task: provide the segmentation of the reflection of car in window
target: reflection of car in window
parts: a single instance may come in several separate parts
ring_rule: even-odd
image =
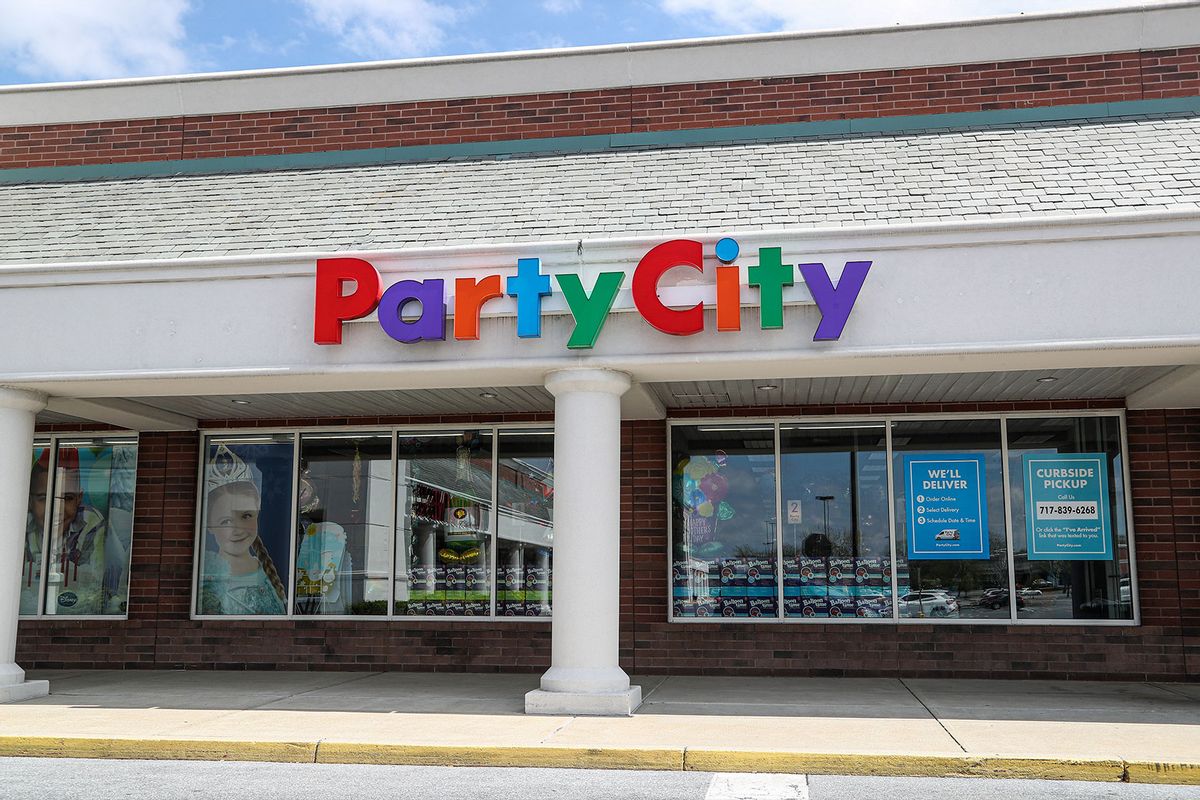
[[[960,540],[960,533],[958,529],[954,529],[942,529],[935,537],[936,540],[952,540],[956,541]]]
[[[1008,588],[990,588],[984,591],[977,604],[978,606],[996,610],[1009,605],[1009,598],[1010,594]],[[1016,600],[1018,610],[1022,609],[1026,606],[1023,599],[1018,592]]]
[[[931,591],[927,590],[922,592],[912,592],[901,596],[897,605],[902,616],[915,616],[919,614],[935,617],[944,617],[959,613],[959,606],[957,600],[940,591]]]

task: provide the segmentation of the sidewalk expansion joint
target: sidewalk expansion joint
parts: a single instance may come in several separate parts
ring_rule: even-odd
[[[642,700],[642,705],[646,705],[648,703],[649,699],[655,692],[669,681],[671,680],[671,676],[663,676],[648,692],[644,693]]]
[[[560,725],[546,735],[540,742],[540,744],[549,744],[550,740],[559,733],[574,722],[579,717],[573,716],[567,719]]]
[[[294,692],[283,697],[261,703],[241,710],[257,710],[276,703],[301,697],[313,693],[327,690],[336,687],[343,687],[351,683],[359,681],[381,674],[376,672],[369,672],[358,674],[345,680],[334,683],[324,686],[315,687],[301,691]]]
[[[930,716],[942,729],[946,734],[960,749],[965,754],[968,752],[966,748],[951,732],[942,721],[915,692],[912,688],[907,685],[903,678],[899,678],[898,681],[926,711]]]
[[[1149,682],[1148,685],[1161,690],[1170,694],[1174,697],[1181,697],[1190,700],[1196,700],[1191,696],[1166,685],[1156,682]]]

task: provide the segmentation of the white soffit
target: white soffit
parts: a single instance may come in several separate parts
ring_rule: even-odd
[[[553,411],[553,398],[542,386],[528,387],[492,387],[353,392],[254,394],[138,398],[138,402],[168,412],[204,420],[282,418],[412,416],[443,416],[469,414],[495,414],[549,412]]]
[[[713,408],[772,405],[795,406],[808,405],[1010,401],[1121,398],[1173,371],[1174,367],[1128,367],[1120,368],[1056,370],[723,381],[691,381],[648,383],[634,387],[648,395],[648,405],[660,404],[665,409]],[[433,418],[467,414],[497,415],[519,413],[553,413],[553,397],[541,386],[491,387],[413,390],[160,397],[139,397],[137,403],[171,414],[206,420],[420,416]],[[656,418],[661,415],[657,408],[626,409],[625,418]],[[41,423],[79,420],[44,411],[37,420]],[[1038,377],[1055,376],[1054,382],[1037,382]],[[771,391],[757,388],[766,384],[779,387]]]
[[[1200,4],[1189,0],[1108,10],[1028,15],[888,28],[772,34],[550,50],[152,78],[0,87],[0,125],[48,124],[81,121],[148,118],[507,95],[899,68],[1169,48],[1198,44]]]
[[[942,374],[831,377],[798,379],[766,379],[754,381],[684,381],[645,384],[667,408],[711,408],[768,405],[801,406],[808,405],[973,402],[1121,398],[1172,371],[1173,367],[1126,367],[1122,368],[1052,370]],[[1054,377],[1055,381],[1039,382],[1042,377]]]

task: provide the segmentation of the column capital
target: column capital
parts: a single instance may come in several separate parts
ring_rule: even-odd
[[[48,396],[44,393],[35,391],[0,385],[0,409],[11,409],[27,411],[35,413],[41,411],[46,407]]]
[[[545,379],[545,388],[556,397],[569,392],[601,392],[620,396],[629,389],[632,384],[630,375],[626,373],[602,368],[570,368],[550,372]]]

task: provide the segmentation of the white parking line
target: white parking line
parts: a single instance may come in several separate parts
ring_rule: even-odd
[[[715,773],[705,796],[705,800],[809,800],[806,775]]]

